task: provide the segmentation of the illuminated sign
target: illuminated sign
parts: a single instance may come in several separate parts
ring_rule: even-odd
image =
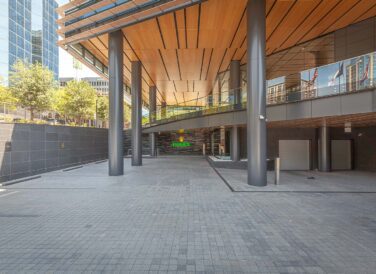
[[[184,134],[185,133],[184,129],[180,129],[177,131],[178,135],[178,141],[172,141],[171,143],[171,147],[174,148],[184,148],[191,147],[192,145],[192,143],[185,141]]]
[[[185,141],[181,142],[174,141],[171,143],[171,147],[176,148],[181,148],[190,147],[193,145],[189,142],[183,142]]]

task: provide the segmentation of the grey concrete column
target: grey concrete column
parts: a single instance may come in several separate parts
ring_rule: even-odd
[[[231,148],[230,152],[231,160],[234,161],[240,161],[240,140],[239,127],[237,126],[233,126],[231,130],[231,136],[230,145],[231,143],[230,150]]]
[[[222,86],[220,77],[218,77],[218,106],[222,105],[221,104],[222,98]]]
[[[161,105],[161,119],[165,119],[166,117],[166,109],[167,105],[166,102],[162,102]]]
[[[155,157],[157,156],[156,149],[156,144],[157,140],[156,137],[157,139],[156,132],[155,134],[154,132],[149,134],[150,151],[150,155],[151,157]]]
[[[155,122],[156,118],[156,102],[157,104],[156,95],[156,86],[150,86],[149,89],[149,117],[150,123],[151,123]]]
[[[141,72],[141,61],[131,61],[131,92],[132,114],[132,120],[131,118],[132,126],[132,166],[142,166],[142,95]]]
[[[266,33],[265,6],[265,1],[255,0],[248,0],[247,7],[247,97],[247,145],[248,167],[248,184],[258,186],[265,186],[267,183],[267,161],[266,131],[266,77],[265,54]]]
[[[230,69],[229,88],[231,91],[230,95],[231,93],[233,96],[232,101],[234,105],[238,105],[241,103],[240,84],[240,61],[236,60],[232,60],[230,63]],[[233,126],[231,130],[231,137],[230,144],[231,142],[230,151],[231,160],[234,161],[240,161],[240,148],[239,133],[239,129],[237,126]]]
[[[151,123],[155,122],[156,118],[156,102],[157,104],[156,95],[156,87],[154,86],[150,86],[149,91],[149,117],[150,123]],[[151,133],[149,134],[150,150],[150,155],[153,157],[157,156],[156,155],[156,133]]]
[[[320,141],[319,148],[320,149],[319,154],[320,159],[319,162],[319,170],[325,172],[329,172],[331,169],[331,161],[330,156],[331,152],[330,145],[330,131],[329,127],[325,126],[322,126],[319,131],[319,143]]]
[[[232,101],[235,105],[239,105],[241,102],[241,88],[240,90],[241,84],[241,78],[240,65],[240,61],[238,60],[232,60],[230,63],[230,68],[229,87],[230,91],[231,89],[231,93],[233,96]]]
[[[123,175],[123,125],[123,51],[123,35],[121,30],[109,34],[109,50],[108,54],[109,58],[109,121],[108,142],[109,172],[109,176],[116,176]]]
[[[213,93],[211,92],[208,97],[208,105],[210,108],[213,107]]]

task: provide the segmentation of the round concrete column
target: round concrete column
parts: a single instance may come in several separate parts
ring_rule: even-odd
[[[131,61],[131,82],[132,88],[131,86],[132,116],[131,122],[132,124],[132,166],[142,166],[142,97],[141,74],[141,61]]]
[[[109,121],[108,142],[109,172],[109,176],[116,176],[123,175],[123,101],[123,35],[122,31],[117,31],[109,34],[109,53],[108,51],[109,59]]]
[[[265,54],[266,32],[265,7],[265,1],[255,0],[248,0],[247,9],[247,98],[247,145],[248,167],[248,184],[256,186],[264,186],[267,184],[266,141],[266,77]]]
[[[319,170],[323,172],[327,172],[331,171],[331,159],[330,154],[331,150],[330,145],[330,131],[329,127],[325,126],[322,126],[319,131],[320,132],[319,139],[319,150],[320,148],[319,155],[320,158],[319,163]]]

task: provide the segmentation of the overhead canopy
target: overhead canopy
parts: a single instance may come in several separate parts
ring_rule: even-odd
[[[108,33],[115,30],[122,29],[124,36],[124,80],[129,83],[130,79],[130,61],[141,60],[143,67],[143,98],[147,102],[149,85],[157,85],[159,103],[165,100],[168,105],[175,105],[207,95],[211,91],[218,72],[227,70],[231,60],[240,60],[243,65],[246,60],[246,19],[245,15],[247,0],[230,1],[226,0],[191,1],[185,0],[110,0],[94,1],[74,0],[60,7],[58,11],[62,17],[58,21],[61,27],[58,33],[63,37],[59,44],[94,69],[106,75],[106,67],[108,63]],[[319,37],[376,15],[376,6],[374,1],[364,0],[266,0],[266,52],[268,56]],[[92,53],[99,62],[88,62],[84,57],[69,47],[81,43],[88,53]],[[270,64],[275,64],[277,57]]]

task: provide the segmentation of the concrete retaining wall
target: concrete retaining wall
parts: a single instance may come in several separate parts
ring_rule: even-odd
[[[18,124],[0,124],[0,182],[50,171],[99,160],[107,158],[108,144],[108,133],[107,129],[86,128],[60,126],[40,125]]]

